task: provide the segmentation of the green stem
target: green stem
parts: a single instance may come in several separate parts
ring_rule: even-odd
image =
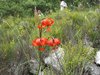
[[[43,61],[42,58],[41,52],[37,52],[39,53],[39,66],[38,75],[40,71],[41,70],[42,62]],[[40,40],[41,42],[42,33],[42,29],[39,29],[39,34]],[[39,48],[41,47],[40,45]]]
[[[39,66],[38,75],[39,75],[39,73],[41,69],[41,52],[39,52]]]
[[[41,39],[42,35],[42,29],[43,28],[39,29],[39,36]]]

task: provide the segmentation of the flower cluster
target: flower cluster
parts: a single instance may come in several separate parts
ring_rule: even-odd
[[[47,39],[45,38],[38,38],[34,40],[33,39],[32,44],[34,46],[45,46],[47,43]]]
[[[42,29],[47,27],[47,31],[50,30],[50,25],[51,27],[54,23],[54,20],[51,18],[48,18],[44,19],[40,22],[42,23],[38,25],[38,27],[40,32],[39,36],[40,34],[40,37],[35,39],[35,40],[32,41],[32,45],[39,48],[37,49],[40,51],[44,51],[46,49],[44,48],[45,46],[56,47],[61,43],[59,39],[57,38],[53,38],[49,39],[45,38],[42,37]]]
[[[56,46],[60,44],[60,40],[57,38],[53,38],[55,39],[51,39],[47,42],[48,46],[53,46],[51,47]]]
[[[32,44],[33,46],[40,47],[39,49],[40,51],[44,51],[45,50],[44,47],[45,46],[55,47],[59,45],[60,44],[60,40],[58,38],[54,38],[49,40],[45,38],[38,38],[34,40],[33,39]]]
[[[38,25],[39,30],[40,29],[45,28],[47,27],[47,31],[50,31],[50,25],[51,27],[54,23],[54,20],[51,18],[48,18],[44,19],[40,22],[42,23]]]

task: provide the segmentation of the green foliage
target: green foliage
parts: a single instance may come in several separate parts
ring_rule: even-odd
[[[83,5],[87,7],[88,6],[94,5],[98,4],[99,0],[64,0],[68,3],[69,7],[70,5],[77,6],[81,3]]]
[[[34,30],[34,21],[30,18],[26,18],[22,20],[22,18],[15,18],[11,16],[9,16],[9,18],[2,21],[2,23],[0,25],[0,38],[1,36],[0,41],[1,41],[0,45],[0,49],[1,53],[3,53],[4,56],[2,56],[4,59],[4,61],[6,57],[6,60],[9,60],[10,57],[12,60],[12,56],[14,56],[13,59],[15,59],[17,54],[16,53],[16,52],[23,51],[25,49],[27,49],[22,47],[26,45],[27,48],[29,48],[29,41],[28,43],[29,38],[31,38],[29,34],[33,32],[30,30]]]
[[[97,50],[95,50],[89,54],[88,54],[91,49],[93,49],[89,46],[85,46],[84,44],[84,40],[86,33],[87,35],[88,36],[90,41],[94,43],[92,44],[95,45],[95,43],[94,42],[100,37],[99,28],[98,29],[99,25],[100,21],[99,23],[100,16],[98,16],[98,12],[95,11],[95,13],[93,10],[87,11],[81,11],[83,12],[65,10],[64,12],[59,12],[59,13],[57,12],[56,14],[52,14],[52,18],[53,16],[56,20],[54,28],[53,26],[54,32],[55,33],[51,34],[59,37],[62,39],[62,45],[65,50],[65,58],[63,62],[61,63],[64,63],[63,68],[64,66],[64,70],[67,75],[80,75],[78,74],[82,75],[83,69],[83,68],[87,62],[91,62],[93,61],[90,61],[94,59],[95,51]],[[96,31],[95,29],[96,27]]]
[[[92,42],[96,41],[100,35],[100,30],[98,29],[94,30],[96,26],[97,29],[99,25],[100,16],[97,15],[99,14],[98,12],[93,10],[85,11],[74,11],[66,10],[60,12],[58,11],[47,16],[47,17],[51,17],[53,18],[55,22],[54,24],[51,28],[52,31],[46,35],[45,36],[46,32],[44,31],[43,33],[45,34],[42,36],[47,37],[52,36],[60,38],[62,42],[62,46],[65,50],[65,55],[63,63],[64,72],[68,75],[79,75],[80,72],[80,75],[83,70],[84,65],[89,61],[91,61],[94,57],[95,51],[89,53],[89,52],[91,48],[90,46],[85,46],[83,41],[85,36],[85,34],[87,34]],[[15,59],[15,61],[21,52],[24,53],[20,55],[22,61],[23,60],[22,56],[26,58],[30,58],[28,57],[32,56],[27,53],[31,51],[30,50],[34,53],[32,53],[33,56],[36,50],[34,49],[36,48],[31,47],[31,43],[33,39],[39,37],[38,35],[37,37],[38,32],[37,27],[38,26],[34,24],[35,18],[31,17],[23,18],[9,16],[8,18],[4,19],[0,22],[0,53],[2,53],[2,55],[0,55],[0,58],[2,58],[2,60],[0,60],[1,61],[12,59]]]
[[[35,5],[37,8],[38,9],[39,9],[44,13],[45,11],[45,13],[50,11],[51,10],[55,11],[60,8],[60,0],[54,0],[56,1],[50,0],[0,0],[0,15],[1,17],[10,15],[15,16],[28,16],[33,15],[34,11],[33,13]],[[82,8],[85,7],[90,7],[94,5],[97,5],[99,2],[99,0],[66,0],[66,2],[68,5],[68,7],[73,8],[71,9],[78,7],[81,3]]]
[[[28,15],[33,15],[34,11],[34,8],[36,5],[37,9],[43,10],[41,11],[44,12],[51,10],[51,9],[54,10],[58,7],[59,7],[59,0],[55,1],[49,0],[0,0],[0,15],[1,17],[10,15],[15,16],[28,16],[26,15],[30,16]]]
[[[64,69],[67,75],[80,75],[78,74],[82,75],[83,69],[83,68],[87,62],[88,62],[94,57],[94,53],[88,54],[88,53],[90,49],[89,47],[85,47],[83,43],[81,42],[83,41],[79,41],[77,45],[74,45],[70,43],[72,42],[65,43],[67,44],[63,46],[65,50],[65,55],[66,53],[64,60],[63,61],[64,65]]]

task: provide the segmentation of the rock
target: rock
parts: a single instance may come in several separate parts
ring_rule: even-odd
[[[87,63],[85,66],[84,70],[83,75],[100,75],[100,50],[98,51],[97,52],[95,58],[95,62],[93,63]]]
[[[100,50],[98,51],[97,52],[95,58],[95,60],[96,64],[100,64]]]
[[[28,61],[27,61],[18,65],[15,70],[14,74],[17,75],[32,75],[37,74],[38,70],[39,64],[36,60],[30,60]]]
[[[61,68],[62,65],[61,62],[63,60],[64,54],[64,49],[60,47],[59,46],[57,50],[56,50],[48,56],[48,57],[44,59],[45,64],[51,65],[53,68],[59,71],[63,70]]]
[[[39,63],[35,60],[30,60],[31,62],[29,64],[30,68],[30,72],[34,74],[37,74],[39,66]]]
[[[42,68],[43,66],[43,65],[41,66],[40,67],[40,71],[39,68],[39,63],[36,59],[32,59],[30,60],[25,62],[18,65],[15,70],[14,74],[17,75],[32,75],[36,74],[41,75],[45,75],[44,74],[43,70],[46,68]],[[59,75],[62,71],[62,64],[61,63],[63,59],[64,55],[64,49],[60,47],[57,48],[57,49],[50,53],[48,57],[44,58],[44,64],[45,66],[46,64],[48,68],[49,66],[53,68],[53,71],[57,74],[55,75]],[[39,74],[38,73],[39,71]]]
[[[85,70],[83,74],[81,75],[100,75],[100,66],[98,66],[94,63],[90,64],[89,64],[85,66]]]

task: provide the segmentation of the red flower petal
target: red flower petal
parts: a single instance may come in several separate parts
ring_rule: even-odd
[[[55,21],[51,18],[48,19],[51,21],[51,26],[54,22]]]
[[[34,46],[38,46],[35,39],[34,41],[33,39],[32,44]]]
[[[49,26],[46,30],[48,32],[50,32],[51,31]]]
[[[37,38],[36,41],[35,41],[38,46],[41,46],[40,38]]]
[[[45,46],[47,43],[47,39],[45,38],[41,38],[40,42],[41,40],[41,46]]]
[[[37,28],[42,29],[42,26],[40,25],[37,26],[39,27]]]
[[[49,23],[48,19],[45,19],[41,21],[41,23],[43,26],[47,26]]]
[[[56,46],[60,44],[60,40],[57,38],[53,38],[55,39],[52,39],[47,42],[48,46]]]
[[[37,50],[42,51],[46,50],[44,49],[46,48],[40,48]]]
[[[48,46],[55,46],[54,40],[52,39],[47,42]]]
[[[41,29],[47,27],[43,25],[38,25],[38,28]]]
[[[33,39],[32,44],[34,46],[45,46],[47,43],[47,39],[45,38],[38,38],[34,40]]]
[[[55,44],[58,45],[60,44],[60,40],[57,38],[55,38],[54,41]]]
[[[51,18],[47,18],[43,20],[42,19],[41,24],[44,26],[51,26],[54,22],[55,21]]]

